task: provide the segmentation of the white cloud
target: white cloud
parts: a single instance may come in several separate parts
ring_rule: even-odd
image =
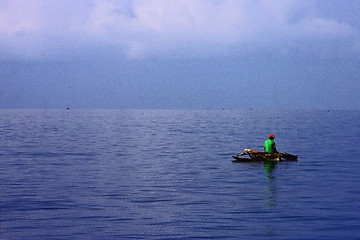
[[[1,36],[9,36],[18,35],[24,33],[31,33],[39,31],[41,23],[39,16],[36,14],[38,11],[40,1],[35,1],[29,2],[25,0],[15,0],[11,1],[2,1],[0,5],[0,28]]]
[[[50,0],[1,0],[0,5],[0,53],[2,58],[12,56],[42,57],[62,55],[64,50],[69,51],[75,47],[77,55],[98,47],[122,49],[126,56],[132,58],[139,58],[149,56],[177,55],[186,56],[200,56],[224,54],[235,51],[246,52],[245,46],[272,48],[276,46],[296,46],[302,41],[323,41],[324,45],[329,41],[336,40],[345,44],[355,44],[347,49],[358,49],[359,41],[359,30],[347,23],[332,19],[317,16],[314,0],[303,1],[281,0],[277,1],[253,0],[127,0],[120,1],[108,0],[95,0],[91,1],[83,0],[74,1],[66,0],[62,1]]]
[[[357,31],[349,26],[348,24],[339,22],[335,20],[330,19],[318,18],[314,18],[312,19],[305,19],[298,24],[297,23],[297,28],[298,32],[304,36],[311,38],[315,37],[318,38],[332,38],[330,39],[347,38],[356,35]]]

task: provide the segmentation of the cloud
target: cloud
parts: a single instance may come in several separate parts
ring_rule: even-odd
[[[121,1],[107,0],[79,0],[75,1],[37,0],[1,0],[0,5],[0,58],[50,58],[79,56],[102,52],[106,54],[124,56],[128,58],[142,58],[151,56],[168,57],[197,57],[239,54],[247,54],[254,51],[269,51],[279,53],[306,52],[302,45],[310,45],[314,42],[328,54],[337,47],[340,52],[359,55],[360,30],[350,21],[346,22],[333,16],[328,17],[320,14],[318,1],[310,0],[304,1],[282,0],[276,1],[254,0],[155,0],[125,0]],[[356,12],[360,9],[352,9]]]

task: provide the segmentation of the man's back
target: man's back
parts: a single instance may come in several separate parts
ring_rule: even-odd
[[[273,140],[269,139],[267,139],[264,144],[264,148],[266,153],[268,153],[272,154],[276,152],[275,142]]]

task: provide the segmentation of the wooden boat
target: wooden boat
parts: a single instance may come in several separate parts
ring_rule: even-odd
[[[239,154],[235,156],[236,155],[231,156],[236,160],[233,160],[233,162],[243,162],[262,161],[272,161],[277,162],[285,160],[290,161],[297,161],[298,156],[289,154],[290,153],[281,153],[267,154],[267,153],[254,150],[250,149],[245,149],[244,152]]]

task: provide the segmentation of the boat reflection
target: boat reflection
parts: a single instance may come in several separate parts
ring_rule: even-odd
[[[264,190],[265,194],[265,199],[266,203],[265,207],[270,210],[276,208],[276,191],[275,178],[273,172],[276,167],[277,163],[275,162],[264,162],[264,167],[263,169],[265,177],[267,183]],[[264,233],[267,235],[273,235],[275,234],[274,230],[274,226],[270,222],[264,225]]]
[[[264,169],[265,177],[267,181],[267,185],[265,186],[266,200],[266,207],[268,208],[272,208],[276,207],[276,188],[274,180],[275,180],[273,173],[273,171],[275,168],[277,163],[275,162],[264,162]]]
[[[267,174],[272,176],[272,172],[274,169],[277,163],[278,162],[271,161],[268,161],[264,162],[264,172]]]

